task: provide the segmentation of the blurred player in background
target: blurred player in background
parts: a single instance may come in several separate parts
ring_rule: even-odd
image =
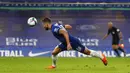
[[[116,53],[119,58],[120,56],[120,55],[118,51],[119,50],[124,53],[124,56],[126,56],[126,54],[123,48],[124,48],[123,40],[122,36],[122,32],[119,30],[121,29],[119,29],[115,27],[114,27],[112,22],[108,22],[108,32],[103,38],[103,39],[107,38],[110,33],[111,33],[112,37],[112,47],[113,49]],[[119,43],[120,41],[121,45]]]
[[[107,60],[105,56],[105,55],[100,52],[94,51],[95,50],[90,50],[81,44],[80,40],[72,36],[68,33],[66,29],[70,28],[69,27],[73,28],[69,25],[66,26],[65,24],[64,26],[59,23],[60,22],[52,24],[50,19],[49,18],[45,18],[41,21],[43,22],[43,26],[45,29],[46,30],[51,30],[51,31],[56,38],[61,42],[58,46],[56,46],[52,53],[52,65],[47,68],[51,69],[56,68],[56,62],[57,58],[56,57],[58,54],[59,53],[62,51],[68,50],[72,50],[72,49],[80,52],[84,54],[94,56],[100,58],[104,64],[105,65],[107,65]]]

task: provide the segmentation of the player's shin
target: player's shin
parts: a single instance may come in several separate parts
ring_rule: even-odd
[[[117,49],[124,53],[124,56],[125,58],[126,54],[125,50],[120,47]]]
[[[107,59],[105,55],[100,51],[98,51],[90,50],[90,55],[96,57],[97,57],[101,59],[105,66],[107,65]]]
[[[125,52],[124,49],[123,49],[120,47],[117,49],[121,51],[121,52]]]
[[[120,55],[117,49],[114,49],[114,50],[116,53],[119,58],[120,56]]]
[[[56,55],[52,55],[52,66],[56,67],[56,63],[57,57]]]
[[[91,50],[90,51],[90,55],[94,57],[97,57],[102,59],[103,57],[101,53],[102,52]]]

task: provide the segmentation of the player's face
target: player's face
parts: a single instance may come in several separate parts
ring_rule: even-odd
[[[111,29],[113,25],[112,24],[108,24],[108,29]]]
[[[43,26],[45,30],[49,30],[49,23],[44,23]]]

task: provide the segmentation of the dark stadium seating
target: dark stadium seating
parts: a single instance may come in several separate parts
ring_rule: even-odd
[[[130,0],[0,0],[2,2],[130,2]]]

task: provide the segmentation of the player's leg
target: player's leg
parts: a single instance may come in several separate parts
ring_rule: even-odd
[[[124,44],[122,48],[122,44],[116,46],[118,46],[118,51],[119,49],[122,53],[123,51],[124,57],[126,56],[126,52],[125,51],[123,47],[124,47]]]
[[[126,56],[126,52],[123,50],[125,49],[123,49],[118,45],[112,45],[113,50],[115,51],[118,57],[121,57],[119,52],[117,51],[119,50],[124,53],[124,58]]]
[[[118,45],[118,51],[119,49],[122,53],[123,52],[125,58],[126,54],[125,50]]]
[[[105,65],[107,65],[107,59],[104,54],[99,51],[90,50],[86,48],[86,49],[83,50],[85,51],[81,51],[79,52],[83,53],[87,55],[91,55],[91,56],[100,58],[104,64]]]
[[[113,49],[116,53],[118,57],[120,57],[120,53],[117,51],[119,50],[124,53],[124,56],[126,56],[125,50],[119,46],[119,41],[121,40],[117,39],[113,39],[112,46]]]
[[[119,39],[113,38],[112,41],[112,49],[114,50],[118,57],[120,57],[120,52],[119,54],[118,49]]]
[[[103,54],[99,51],[90,50],[84,46],[82,45],[80,41],[77,41],[77,43],[73,42],[72,44],[71,42],[72,48],[77,48],[74,50],[76,50],[82,53],[87,55],[91,55],[91,56],[100,58],[105,65],[107,65],[107,60],[104,54]]]
[[[52,55],[52,66],[55,66],[56,68],[56,62],[58,53],[62,51],[61,50],[58,46],[53,50]]]
[[[47,68],[51,69],[56,68],[56,64],[58,52],[59,54],[61,51],[61,50],[57,45],[54,50],[52,52],[52,65]]]
[[[66,49],[66,45],[62,43],[59,44],[59,45],[55,47],[55,48],[52,52],[52,64],[53,65],[49,66],[49,69],[57,68],[56,67],[57,55],[62,51],[68,50]]]
[[[113,50],[114,50],[118,57],[120,57],[120,53],[118,51],[118,45],[112,45]]]
[[[83,50],[85,51],[79,51],[84,54],[94,56],[92,57],[97,57],[102,58],[101,53],[102,52],[91,50],[90,51],[87,47],[86,49]]]

